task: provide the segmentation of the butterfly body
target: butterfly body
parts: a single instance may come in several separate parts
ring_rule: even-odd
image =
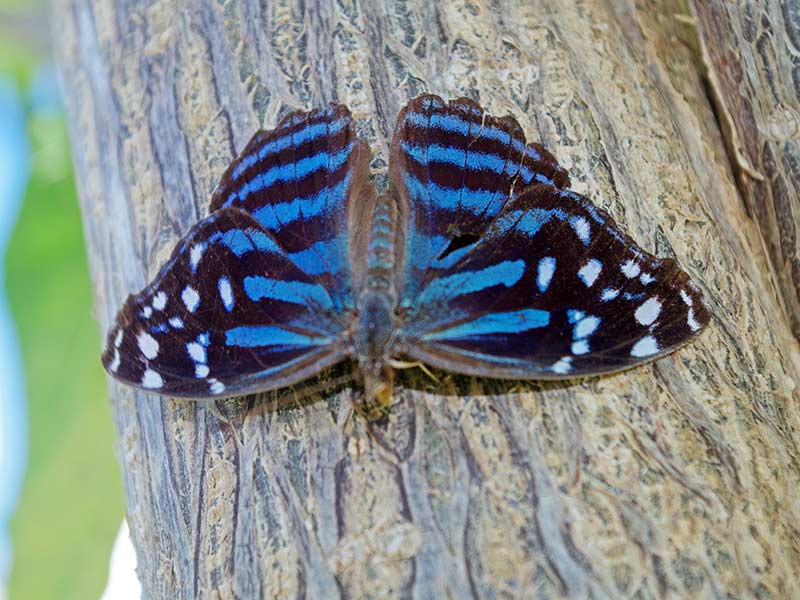
[[[150,285],[126,301],[109,333],[103,363],[111,375],[134,386],[176,396],[219,397],[256,392],[294,384],[343,359],[354,358],[368,397],[386,401],[391,392],[395,361],[406,358],[468,375],[509,378],[546,379],[593,375],[625,369],[669,353],[696,336],[711,317],[698,287],[671,260],[654,258],[636,245],[605,212],[569,189],[569,175],[543,147],[527,142],[515,119],[489,116],[477,104],[463,98],[449,102],[425,94],[411,101],[399,114],[389,160],[389,190],[378,196],[369,177],[367,145],[359,139],[349,111],[341,105],[289,115],[272,131],[258,133],[228,169],[212,199],[210,216],[193,226]]]
[[[391,385],[392,377],[392,368],[389,363],[395,356],[395,338],[398,327],[398,320],[396,314],[396,303],[390,295],[383,290],[367,289],[361,293],[358,304],[358,315],[354,323],[353,340],[353,354],[357,360],[358,367],[364,381],[368,396],[375,396],[385,392]]]

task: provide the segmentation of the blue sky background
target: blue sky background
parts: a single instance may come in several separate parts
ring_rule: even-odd
[[[26,402],[22,363],[16,330],[3,289],[0,295],[0,401],[0,581],[7,582],[11,565],[11,546],[8,525],[17,503],[27,459],[27,425]],[[4,255],[23,199],[29,176],[29,147],[25,123],[25,116],[15,80],[7,76],[0,78],[0,256]],[[0,284],[5,282],[5,263],[0,261]]]

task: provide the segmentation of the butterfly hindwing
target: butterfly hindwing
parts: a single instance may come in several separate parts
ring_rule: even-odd
[[[475,245],[453,265],[442,271],[421,291],[415,305],[407,311],[399,338],[409,356],[429,364],[472,375],[521,378],[559,378],[617,371],[666,354],[695,336],[707,323],[710,317],[699,290],[673,261],[657,259],[640,248],[616,226],[609,215],[578,194],[542,184],[530,188],[508,203]]]
[[[277,241],[251,215],[235,208],[220,209],[193,227],[151,283],[139,293],[128,298],[109,333],[102,361],[112,375],[134,386],[175,396],[204,397],[240,394],[280,387],[299,381],[342,358],[345,351],[339,336],[346,324],[327,289],[297,267]]]
[[[412,302],[421,288],[440,270],[450,265],[470,247],[513,195],[531,184],[542,183],[560,187],[568,187],[569,177],[553,156],[538,144],[528,143],[518,123],[511,117],[498,118],[488,115],[475,102],[462,98],[446,103],[438,96],[424,95],[411,101],[399,114],[393,139],[390,160],[390,180],[399,198],[400,217],[406,225],[404,263],[397,272],[402,304],[406,305]]]
[[[325,286],[340,309],[352,308],[354,304],[353,276],[350,263],[349,242],[351,224],[363,210],[356,204],[366,196],[361,191],[368,183],[368,146],[357,138],[354,122],[348,109],[341,105],[330,105],[323,109],[293,113],[287,116],[272,130],[258,132],[224,174],[211,202],[211,212],[229,206],[250,212],[286,251],[291,261],[312,278]]]

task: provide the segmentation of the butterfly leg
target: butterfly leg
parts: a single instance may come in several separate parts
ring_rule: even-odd
[[[353,403],[352,402],[345,418],[343,422],[342,429],[343,432],[345,432],[352,416],[355,410],[355,404]]]
[[[378,420],[387,414],[392,405],[383,406],[377,403],[371,404],[364,402],[353,402],[343,423],[342,431],[345,431],[353,414],[358,414],[364,421],[367,431],[370,436],[374,436],[372,430],[371,423]]]
[[[388,362],[394,369],[403,369],[418,368],[431,378],[435,383],[439,383],[439,379],[429,370],[425,364],[419,361],[402,361],[393,359]]]
[[[377,420],[386,415],[390,410],[392,406],[392,395],[394,374],[392,368],[384,368],[379,376],[374,375],[367,373],[364,377],[365,396],[363,402],[360,406],[360,415],[363,410],[363,416],[368,420]]]

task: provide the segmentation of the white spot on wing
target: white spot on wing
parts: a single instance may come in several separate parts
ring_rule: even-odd
[[[587,287],[591,287],[594,283],[602,270],[602,264],[599,260],[592,258],[586,262],[586,264],[578,271],[578,275]]]
[[[155,310],[161,311],[165,308],[167,301],[167,296],[164,291],[159,291],[153,299],[152,305]]]
[[[556,269],[556,259],[552,257],[544,257],[539,260],[537,270],[537,285],[540,291],[543,292],[547,290]]]
[[[118,350],[115,349],[113,358],[108,367],[111,372],[116,372],[120,365],[120,356]]]
[[[225,391],[225,385],[219,381],[215,379],[209,379],[209,390],[214,394],[220,394]]]
[[[601,320],[595,316],[587,316],[579,321],[575,326],[574,331],[574,339],[580,339],[585,338],[593,334],[599,325]]]
[[[630,354],[635,357],[644,357],[649,356],[658,352],[659,348],[657,341],[652,335],[648,335],[639,340],[632,348]]]
[[[198,343],[194,342],[190,342],[186,344],[186,348],[189,355],[195,362],[200,363],[206,363],[206,352],[204,347]]]
[[[700,323],[696,321],[693,308],[689,308],[687,318],[687,323],[690,329],[695,332],[699,330],[701,327]]]
[[[200,296],[196,290],[190,286],[186,286],[182,293],[182,299],[186,307],[189,312],[194,312],[199,304],[200,300]]]
[[[555,363],[551,367],[552,371],[558,374],[565,374],[569,373],[572,369],[571,362],[573,357],[569,356],[566,356],[561,358]]]
[[[590,240],[590,227],[588,222],[583,216],[577,216],[570,219],[570,224],[578,237],[584,244],[588,244]]]
[[[613,299],[617,297],[620,293],[618,289],[611,288],[607,288],[602,291],[601,297],[601,301],[608,301]]]
[[[146,358],[153,359],[158,355],[159,349],[159,344],[151,335],[146,332],[141,332],[137,338],[139,349]]]
[[[197,364],[195,368],[195,374],[197,378],[206,378],[210,371],[208,366],[204,364]]]
[[[196,270],[205,250],[205,243],[198,243],[193,246],[190,251],[190,262],[192,271]]]
[[[691,307],[693,304],[692,298],[684,291],[686,290],[680,290],[680,295],[682,299],[687,306]]]
[[[115,337],[114,344],[115,347],[118,348],[120,347],[123,339],[124,331],[121,329],[119,329]]]
[[[652,282],[656,280],[655,279],[651,274],[647,273],[642,273],[640,277],[640,281],[643,285],[647,285]]]
[[[651,325],[659,316],[662,306],[661,302],[657,298],[652,297],[639,306],[635,312],[635,318],[639,324],[647,326]]]
[[[152,308],[149,305],[145,307],[144,308],[142,312],[142,316],[147,319],[149,319],[153,312]]]
[[[221,277],[218,281],[218,288],[220,296],[226,309],[229,311],[233,308],[234,298],[232,288],[229,280],[225,277]]]
[[[635,278],[640,274],[641,270],[640,266],[631,260],[627,260],[627,261],[621,265],[621,270],[624,275],[629,278]]]
[[[173,317],[169,319],[169,324],[175,329],[182,329],[184,326],[183,320],[179,317]]]
[[[163,387],[163,380],[161,376],[156,372],[150,369],[146,369],[143,374],[141,382],[141,385],[146,388],[153,389],[157,389]]]
[[[585,354],[589,352],[589,345],[587,340],[580,340],[572,343],[571,350],[572,354],[576,355],[580,355]]]

